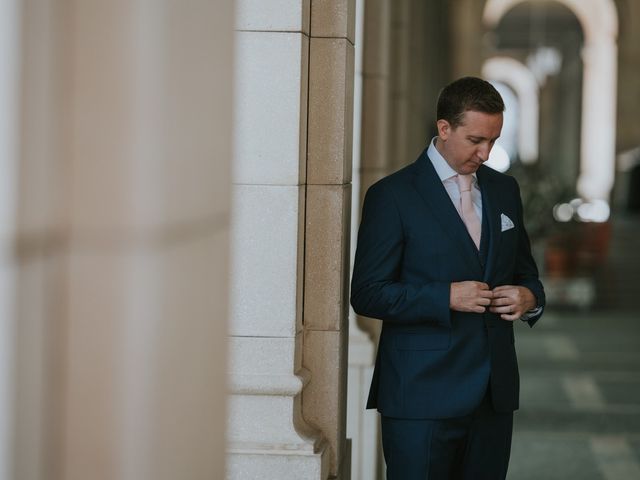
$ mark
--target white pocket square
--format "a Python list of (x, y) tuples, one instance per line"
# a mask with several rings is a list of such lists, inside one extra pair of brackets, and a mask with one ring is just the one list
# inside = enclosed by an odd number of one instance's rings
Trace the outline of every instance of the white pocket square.
[(511, 229), (515, 226), (513, 222), (508, 216), (503, 213), (502, 215), (501, 213), (501, 232), (503, 232)]

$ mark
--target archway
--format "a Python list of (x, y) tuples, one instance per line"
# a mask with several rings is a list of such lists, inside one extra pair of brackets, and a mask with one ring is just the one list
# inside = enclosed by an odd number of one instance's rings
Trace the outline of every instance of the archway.
[[(615, 169), (615, 141), (617, 74), (617, 44), (618, 22), (616, 9), (612, 0), (556, 0), (566, 6), (576, 15), (583, 29), (585, 41), (582, 53), (584, 67), (583, 82), (580, 171), (577, 186), (578, 193), (587, 200), (608, 200), (614, 179)], [(495, 27), (506, 12), (516, 5), (527, 1), (534, 2), (543, 0), (488, 0), (485, 6), (483, 18), (488, 26)], [(612, 128), (602, 128), (603, 124)]]
[(489, 81), (501, 82), (507, 85), (516, 93), (520, 106), (518, 114), (518, 151), (520, 160), (524, 163), (529, 164), (534, 162), (538, 159), (539, 125), (539, 103), (538, 86), (532, 72), (524, 65), (515, 59), (507, 57), (492, 57), (485, 62), (482, 69), (482, 76)]

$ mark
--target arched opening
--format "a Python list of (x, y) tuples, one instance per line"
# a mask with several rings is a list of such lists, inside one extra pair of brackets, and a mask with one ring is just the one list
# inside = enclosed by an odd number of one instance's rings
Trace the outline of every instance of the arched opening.
[[(484, 63), (481, 75), (488, 80), (505, 84), (514, 92), (518, 102), (517, 121), (517, 151), (519, 159), (524, 163), (532, 163), (538, 160), (539, 151), (539, 103), (538, 86), (532, 71), (520, 62), (512, 58), (506, 57), (493, 57)], [(507, 110), (504, 115), (509, 115)]]
[[(614, 179), (615, 167), (615, 118), (617, 67), (617, 47), (616, 43), (618, 26), (616, 10), (612, 0), (561, 0), (554, 2), (543, 0), (531, 0), (527, 3), (553, 8), (553, 4), (560, 3), (569, 9), (578, 19), (584, 35), (584, 44), (582, 50), (583, 73), (582, 88), (582, 118), (580, 139), (580, 165), (577, 186), (578, 193), (587, 200), (608, 200)], [(504, 16), (515, 7), (526, 2), (524, 0), (487, 0), (484, 11), (484, 22), (491, 27), (497, 27)]]

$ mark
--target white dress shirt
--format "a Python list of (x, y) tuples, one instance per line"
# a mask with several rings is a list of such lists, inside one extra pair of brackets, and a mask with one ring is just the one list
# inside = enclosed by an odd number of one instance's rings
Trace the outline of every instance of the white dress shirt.
[[(459, 187), (456, 178), (457, 172), (451, 168), (451, 167), (436, 148), (435, 143), (437, 137), (434, 137), (430, 143), (427, 153), (441, 181), (457, 211), (462, 216), (460, 209), (461, 208), (460, 193)], [(481, 224), (482, 224), (482, 199), (481, 192), (478, 185), (476, 173), (472, 173), (472, 178), (473, 176), (471, 193), (473, 205)]]

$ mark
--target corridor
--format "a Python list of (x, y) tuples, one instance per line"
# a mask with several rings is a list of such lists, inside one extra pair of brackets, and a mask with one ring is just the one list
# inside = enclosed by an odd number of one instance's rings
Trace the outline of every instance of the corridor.
[(516, 334), (521, 374), (521, 409), (516, 413), (512, 456), (509, 480), (619, 480), (640, 479), (640, 349), (640, 324), (636, 313), (589, 313), (549, 311), (532, 330), (520, 324)]

